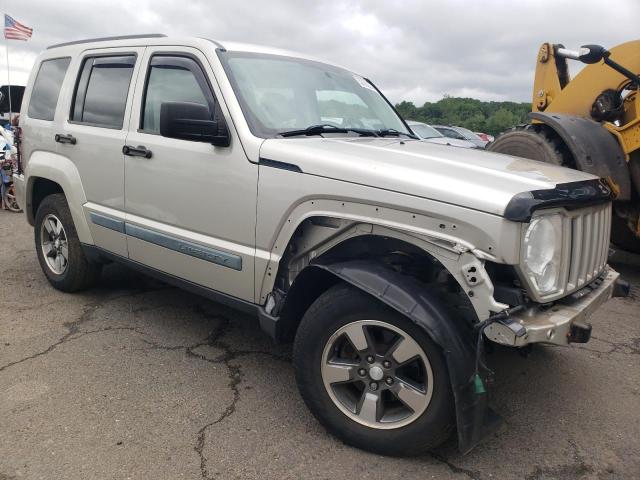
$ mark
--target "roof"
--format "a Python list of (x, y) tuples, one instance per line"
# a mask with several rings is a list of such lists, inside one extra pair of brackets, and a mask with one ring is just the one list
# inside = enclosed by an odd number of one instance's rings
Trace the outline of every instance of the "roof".
[(89, 43), (94, 43), (111, 41), (124, 40), (140, 39), (157, 38), (162, 38), (167, 36), (163, 34), (137, 34), (135, 35), (114, 36), (108, 37), (103, 37), (87, 39), (76, 40), (52, 45), (47, 47), (47, 49), (52, 49), (64, 47), (74, 45)]
[(73, 46), (82, 46), (86, 48), (97, 48), (104, 47), (106, 42), (116, 42), (118, 46), (123, 46), (168, 45), (183, 44), (192, 45), (196, 43), (205, 41), (213, 43), (217, 48), (228, 51), (239, 52), (246, 52), (277, 55), (293, 57), (324, 63), (348, 70), (348, 68), (302, 53), (278, 48), (261, 45), (229, 41), (219, 41), (211, 39), (199, 37), (168, 37), (167, 35), (159, 33), (152, 33), (148, 34), (141, 34), (117, 36), (95, 38), (76, 40), (52, 45), (46, 48), (49, 50)]

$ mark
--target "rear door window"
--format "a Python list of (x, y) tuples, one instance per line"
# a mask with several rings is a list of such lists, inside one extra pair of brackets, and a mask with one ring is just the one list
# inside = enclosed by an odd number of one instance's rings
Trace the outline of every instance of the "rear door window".
[(63, 81), (71, 59), (68, 57), (42, 61), (34, 85), (29, 103), (28, 112), (28, 116), (31, 118), (50, 121), (54, 120), (56, 108)]
[(118, 129), (122, 128), (130, 84), (136, 59), (135, 55), (92, 57), (85, 59), (77, 84), (71, 114), (71, 121), (102, 127)]

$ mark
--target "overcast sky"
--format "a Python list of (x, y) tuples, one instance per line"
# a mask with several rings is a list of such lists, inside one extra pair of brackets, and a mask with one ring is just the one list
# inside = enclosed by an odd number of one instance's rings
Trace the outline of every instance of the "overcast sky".
[[(9, 41), (12, 84), (24, 84), (37, 54), (50, 44), (90, 37), (155, 32), (181, 36), (188, 35), (269, 45), (302, 52), (340, 64), (372, 79), (392, 101), (410, 100), (418, 105), (440, 99), (445, 94), (491, 100), (529, 101), (537, 50), (544, 41), (563, 44), (570, 49), (589, 42), (609, 47), (639, 37), (640, 0), (620, 0), (613, 2), (598, 0), (437, 0), (362, 0), (343, 1), (269, 0), (258, 2), (247, 0), (224, 1), (204, 0), (3, 0), (0, 4), (6, 13), (35, 30), (29, 42)], [(6, 83), (6, 55), (0, 55), (0, 83)]]

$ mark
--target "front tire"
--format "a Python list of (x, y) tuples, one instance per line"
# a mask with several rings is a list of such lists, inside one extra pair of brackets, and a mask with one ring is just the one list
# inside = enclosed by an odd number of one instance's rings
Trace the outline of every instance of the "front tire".
[(454, 426), (453, 401), (446, 364), (440, 349), (419, 326), (410, 320), (350, 285), (339, 284), (326, 292), (315, 301), (303, 317), (295, 338), (293, 357), (297, 383), (303, 399), (313, 414), (330, 432), (350, 445), (384, 455), (415, 455), (437, 446), (449, 438)]
[(81, 246), (66, 199), (63, 194), (53, 194), (43, 199), (37, 210), (34, 229), (36, 250), (39, 262), (46, 277), (53, 287), (64, 292), (75, 292), (91, 287), (99, 279), (102, 265), (90, 262), (86, 257)]

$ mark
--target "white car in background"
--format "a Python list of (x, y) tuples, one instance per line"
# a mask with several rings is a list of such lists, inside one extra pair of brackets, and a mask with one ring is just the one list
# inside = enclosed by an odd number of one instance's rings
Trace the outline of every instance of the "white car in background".
[(484, 148), (488, 142), (484, 140), (479, 136), (473, 132), (463, 127), (451, 126), (438, 125), (434, 125), (433, 128), (434, 128), (446, 137), (449, 138), (464, 140), (474, 143), (478, 148)]
[(421, 122), (413, 121), (407, 121), (406, 123), (417, 136), (422, 140), (432, 143), (447, 145), (465, 148), (479, 148), (471, 141), (450, 138), (445, 136), (430, 125)]

